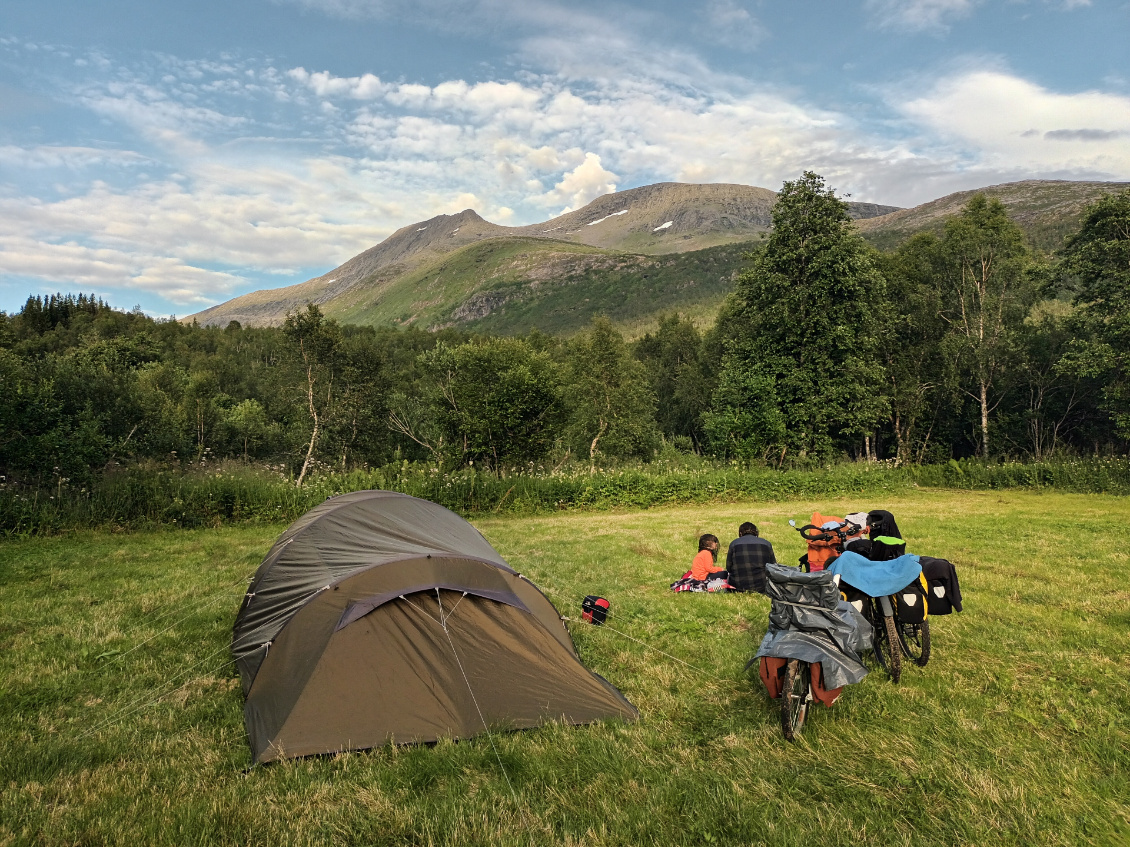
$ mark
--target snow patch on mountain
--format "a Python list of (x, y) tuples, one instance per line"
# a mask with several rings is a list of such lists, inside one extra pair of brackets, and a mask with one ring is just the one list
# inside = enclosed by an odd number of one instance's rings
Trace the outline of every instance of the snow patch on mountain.
[(628, 210), (629, 209), (625, 209), (588, 223), (587, 226), (592, 226), (600, 223), (612, 217), (627, 214)]
[(658, 232), (669, 228), (673, 225), (673, 221), (668, 221), (653, 229), (653, 232)]

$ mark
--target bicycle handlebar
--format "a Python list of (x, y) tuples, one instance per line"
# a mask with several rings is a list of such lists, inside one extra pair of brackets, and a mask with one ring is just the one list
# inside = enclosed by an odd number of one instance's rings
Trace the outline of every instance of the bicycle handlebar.
[(849, 538), (862, 534), (862, 527), (850, 521), (846, 521), (835, 528), (827, 529), (811, 524), (800, 527), (794, 527), (806, 541), (816, 541), (829, 542), (836, 541), (843, 542)]

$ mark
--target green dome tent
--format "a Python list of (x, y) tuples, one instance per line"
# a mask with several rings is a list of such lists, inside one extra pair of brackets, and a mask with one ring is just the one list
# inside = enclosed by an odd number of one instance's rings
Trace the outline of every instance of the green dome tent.
[(470, 737), (496, 725), (517, 729), (557, 720), (578, 725), (613, 717), (636, 719), (639, 713), (612, 685), (583, 666), (558, 611), (537, 587), (511, 569), (476, 529), (453, 513), (431, 502), (388, 491), (360, 491), (331, 498), (296, 521), (281, 535), (256, 572), (234, 625), (232, 647), (246, 697), (245, 718), (254, 762), (451, 737)]

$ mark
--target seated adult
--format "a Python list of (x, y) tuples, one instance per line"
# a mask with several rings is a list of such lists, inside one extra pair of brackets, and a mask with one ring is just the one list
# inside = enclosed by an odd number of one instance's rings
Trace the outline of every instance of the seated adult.
[(739, 527), (739, 536), (729, 544), (726, 561), (727, 580), (734, 590), (764, 593), (766, 582), (766, 564), (777, 562), (771, 542), (760, 537), (756, 525), (751, 522), (744, 522)]

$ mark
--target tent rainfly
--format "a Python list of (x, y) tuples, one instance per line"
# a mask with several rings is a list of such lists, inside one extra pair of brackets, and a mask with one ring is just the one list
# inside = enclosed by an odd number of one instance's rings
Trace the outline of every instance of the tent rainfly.
[(612, 717), (635, 720), (639, 713), (610, 683), (584, 667), (559, 613), (537, 587), (510, 568), (476, 529), (449, 510), (427, 501), (388, 491), (360, 491), (331, 498), (294, 522), (279, 538), (255, 573), (234, 625), (232, 648), (246, 697), (245, 718), (254, 762), (476, 735), (489, 727), (528, 728), (553, 720), (579, 725)]

